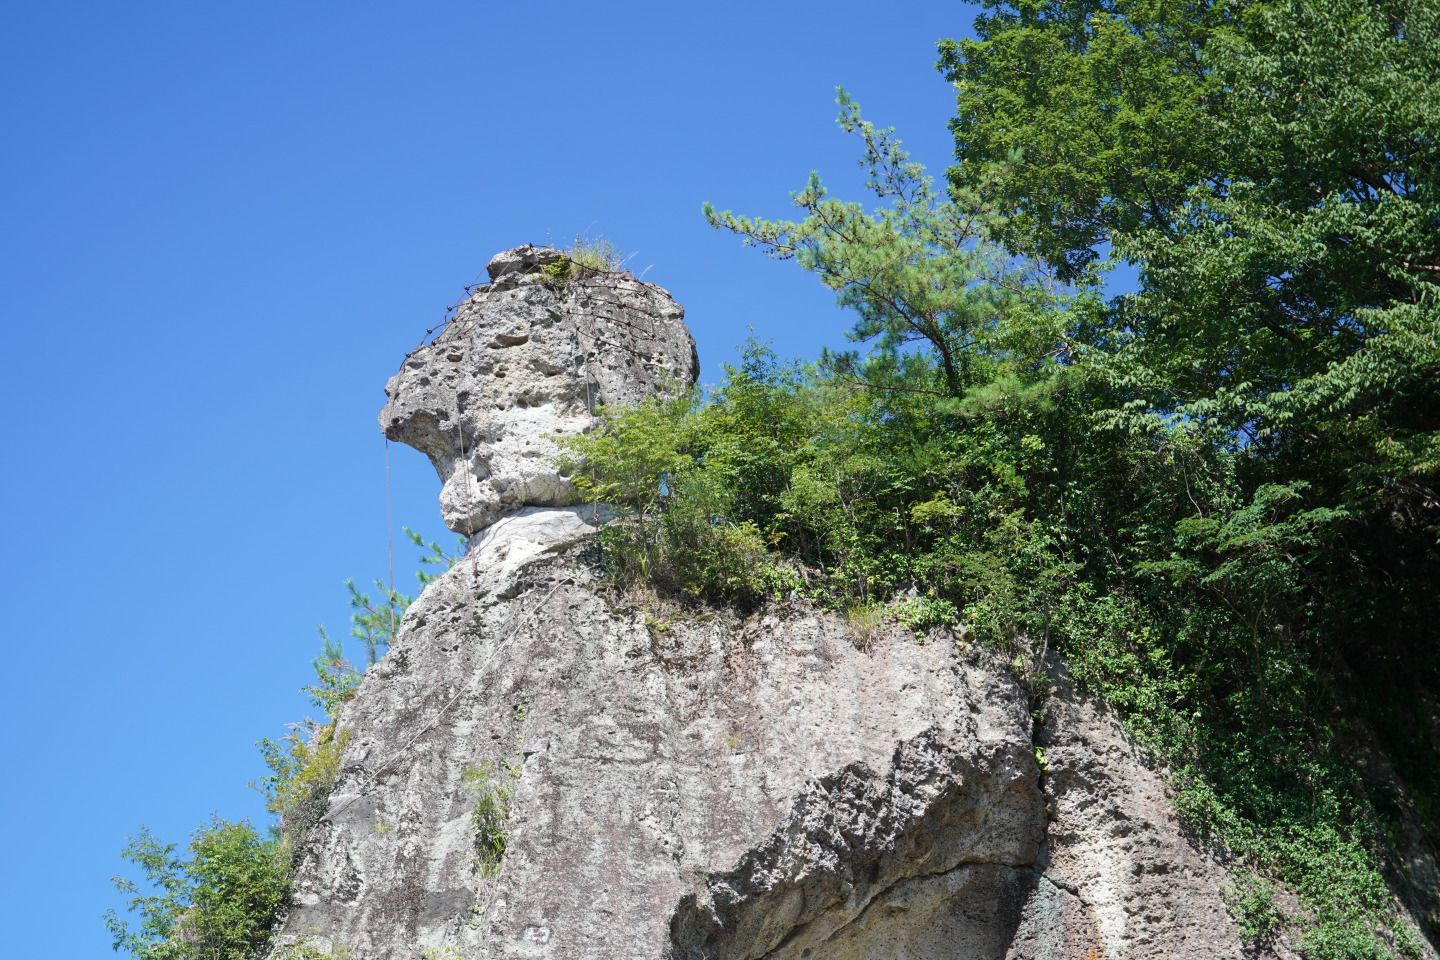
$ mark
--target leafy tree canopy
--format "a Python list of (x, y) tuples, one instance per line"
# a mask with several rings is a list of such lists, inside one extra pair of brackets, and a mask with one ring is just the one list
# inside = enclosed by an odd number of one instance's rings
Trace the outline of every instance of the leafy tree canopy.
[(272, 924), (291, 888), (289, 862), (277, 840), (262, 838), (248, 822), (230, 823), (217, 817), (194, 833), (184, 857), (176, 855), (176, 845), (162, 843), (143, 827), (121, 854), (142, 869), (155, 892), (145, 896), (130, 882), (116, 877), (117, 888), (131, 895), (127, 908), (140, 913), (140, 921), (133, 929), (112, 910), (105, 917), (117, 950), (124, 949), (141, 960), (185, 960), (190, 957), (211, 960), (252, 960), (269, 941)]
[(999, 233), (1009, 248), (1054, 262), (1061, 276), (1075, 276), (1106, 255), (1140, 266), (1140, 293), (1113, 305), (1102, 365), (1144, 411), (1216, 422), (1243, 444), (1259, 444), (1294, 470), (1325, 475), (1326, 496), (1361, 511), (1382, 507), (1412, 523), (1433, 524), (1440, 499), (1434, 479), (1440, 464), (1440, 108), (1440, 7), (1431, 0), (1275, 0), (1269, 3), (1154, 0), (990, 0), (974, 40), (942, 42), (939, 67), (956, 88), (954, 188), (982, 191), (1000, 216)]
[[(1256, 944), (1291, 924), (1310, 958), (1412, 956), (1420, 947), (1393, 911), (1385, 877), (1440, 831), (1440, 761), (1422, 715), (1440, 691), (1440, 179), (1440, 5), (1431, 0), (990, 0), (973, 40), (941, 42), (939, 68), (956, 87), (955, 158), (944, 193), (842, 93), (841, 127), (860, 136), (877, 208), (831, 199), (816, 175), (794, 199), (804, 218), (772, 221), (704, 210), (710, 223), (818, 275), (858, 317), (850, 336), (865, 347), (793, 373), (753, 352), (712, 397), (662, 429), (660, 408), (619, 413), (610, 427), (683, 437), (652, 509), (634, 522), (653, 531), (653, 564), (705, 593), (704, 581), (685, 573), (712, 531), (750, 525), (770, 550), (771, 573), (751, 591), (783, 587), (842, 608), (878, 603), (906, 625), (953, 622), (1043, 686), (1044, 651), (1053, 643), (1169, 765), (1181, 813), (1265, 879), (1242, 880), (1233, 905)], [(1103, 303), (1097, 285), (1104, 268), (1122, 260), (1138, 268), (1139, 290)], [(1306, 917), (1288, 917), (1274, 905), (1272, 880), (1297, 893)], [(698, 508), (685, 478), (703, 474), (715, 482)], [(1372, 769), (1369, 746), (1381, 744), (1394, 774)], [(669, 523), (691, 509), (709, 525)], [(783, 423), (764, 446), (747, 439)], [(1425, 922), (1440, 937), (1440, 903)]]

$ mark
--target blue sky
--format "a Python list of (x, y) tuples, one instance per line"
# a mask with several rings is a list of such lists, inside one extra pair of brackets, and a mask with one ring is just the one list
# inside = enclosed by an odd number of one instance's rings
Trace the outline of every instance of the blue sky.
[[(840, 195), (860, 196), (855, 145), (834, 127), (833, 86), (841, 84), (937, 171), (949, 160), (950, 90), (932, 67), (936, 39), (967, 34), (974, 10), (957, 3), (413, 3), (79, 4), (6, 4), (0, 15), (0, 267), (9, 428), (0, 478), (8, 645), (0, 821), (6, 825), (0, 903), (9, 956), (98, 957), (111, 954), (99, 915), (118, 900), (109, 885), (125, 835), (142, 823), (177, 841), (210, 815), (264, 818), (258, 797), (245, 784), (263, 773), (254, 741), (301, 717), (318, 622), (345, 633), (344, 579), (383, 575), (386, 555), (384, 447), (375, 421), (386, 377), (494, 252), (523, 242), (604, 233), (685, 304), (708, 381), (752, 328), (785, 355), (813, 356), (849, 324), (817, 281), (708, 229), (700, 203), (775, 216), (816, 167)], [(419, 453), (391, 449), (394, 521), (439, 536), (436, 477)], [(397, 577), (413, 584), (414, 549), (397, 542)]]

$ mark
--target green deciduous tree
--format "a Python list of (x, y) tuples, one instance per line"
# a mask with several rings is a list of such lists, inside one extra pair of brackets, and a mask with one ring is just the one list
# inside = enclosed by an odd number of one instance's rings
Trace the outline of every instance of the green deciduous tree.
[(117, 889), (133, 895), (126, 907), (141, 914), (138, 925), (132, 928), (112, 910), (105, 917), (117, 950), (124, 949), (141, 960), (254, 960), (268, 941), (273, 922), (290, 889), (290, 865), (276, 840), (262, 838), (248, 822), (230, 823), (217, 817), (194, 833), (184, 856), (176, 855), (176, 844), (164, 844), (143, 828), (122, 852), (123, 858), (141, 868), (155, 893), (143, 896), (132, 882), (116, 877)]
[(1440, 142), (1440, 7), (1430, 0), (1279, 0), (1269, 3), (1064, 0), (995, 2), (977, 23), (978, 40), (942, 43), (940, 66), (957, 88), (956, 163), (949, 176), (959, 190), (987, 189), (1012, 249), (1042, 256), (1073, 274), (1108, 253), (1140, 266), (1141, 290), (1115, 305), (1105, 353), (1107, 370), (1144, 410), (1219, 422), (1237, 438), (1287, 461), (1286, 470), (1327, 474), (1314, 493), (1362, 511), (1383, 507), (1424, 526), (1437, 522), (1440, 459)]
[[(1440, 766), (1384, 705), (1418, 701), (1440, 688), (1435, 625), (1440, 622), (1440, 494), (1440, 6), (1430, 0), (1188, 0), (992, 0), (973, 40), (941, 43), (939, 67), (956, 87), (954, 187), (986, 190), (1000, 221), (994, 233), (1012, 253), (1042, 257), (1070, 277), (1111, 256), (1138, 267), (1139, 291), (1114, 299), (1085, 339), (1081, 362), (1101, 403), (1094, 423), (1149, 440), (1130, 448), (1131, 485), (1151, 470), (1133, 454), (1149, 445), (1160, 472), (1186, 488), (1189, 514), (1111, 518), (1125, 552), (1096, 587), (1126, 593), (1171, 635), (1122, 626), (1113, 607), (1102, 617), (1124, 645), (1082, 623), (1097, 607), (1070, 623), (1072, 653), (1140, 728), (1158, 723), (1178, 764), (1186, 814), (1296, 888), (1315, 917), (1305, 939), (1311, 956), (1386, 956), (1406, 952), (1404, 931), (1388, 915), (1380, 874), (1395, 816), (1426, 816)], [(1375, 801), (1353, 741), (1380, 731), (1407, 774), (1399, 805)], [(1316, 717), (1345, 716), (1353, 726), (1342, 732)], [(1166, 696), (1194, 711), (1190, 721), (1165, 706)], [(1157, 601), (1168, 594), (1184, 606), (1162, 613)], [(1127, 660), (1126, 644), (1158, 655)]]

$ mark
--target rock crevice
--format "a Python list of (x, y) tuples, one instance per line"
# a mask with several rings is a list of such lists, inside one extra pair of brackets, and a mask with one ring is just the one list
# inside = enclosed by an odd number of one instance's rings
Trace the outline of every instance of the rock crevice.
[(838, 944), (855, 938), (854, 930), (871, 928), (864, 916), (905, 881), (917, 882), (947, 874), (963, 866), (1031, 867), (1044, 836), (1044, 806), (1033, 756), (1018, 742), (983, 743), (972, 721), (945, 730), (931, 729), (897, 746), (887, 775), (882, 778), (861, 762), (807, 784), (794, 798), (789, 811), (768, 839), (745, 853), (732, 870), (707, 876), (704, 893), (685, 896), (670, 925), (677, 958), (713, 958), (717, 960), (807, 957), (822, 948), (826, 957), (869, 956), (869, 952), (837, 951)]

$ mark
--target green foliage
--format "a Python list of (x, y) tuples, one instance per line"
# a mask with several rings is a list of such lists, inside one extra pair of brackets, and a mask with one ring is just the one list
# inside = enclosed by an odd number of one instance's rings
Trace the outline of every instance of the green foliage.
[(475, 803), (471, 816), (474, 833), (475, 864), (482, 878), (491, 879), (498, 876), (503, 866), (507, 846), (514, 794), (524, 768), (524, 731), (527, 718), (527, 706), (521, 705), (515, 709), (514, 721), (518, 729), (515, 738), (515, 750), (510, 757), (497, 760), (487, 759), (467, 768), (462, 775), (465, 786)]
[(317, 683), (302, 688), (300, 692), (307, 694), (313, 706), (324, 710), (327, 716), (333, 716), (341, 704), (352, 699), (363, 677), (344, 657), (343, 645), (332, 640), (321, 626), (318, 630), (322, 639), (322, 653), (311, 662), (317, 678)]
[[(464, 557), (468, 547), (466, 538), (459, 536), (453, 553), (448, 553), (435, 541), (426, 542), (422, 536), (408, 527), (401, 527), (404, 533), (422, 552), (419, 562), (423, 565), (440, 568), (441, 573), (450, 569)], [(415, 573), (423, 588), (441, 576), (422, 569)], [(410, 600), (397, 594), (396, 601), (404, 601), (407, 608)]]
[(1267, 945), (1284, 927), (1286, 915), (1276, 902), (1277, 891), (1274, 885), (1255, 875), (1240, 875), (1232, 886), (1222, 892), (1222, 896), (1233, 915), (1239, 923), (1243, 938), (1255, 949)]
[(713, 227), (731, 230), (776, 259), (793, 259), (837, 292), (837, 302), (859, 314), (849, 338), (873, 346), (863, 360), (858, 352), (826, 353), (824, 362), (840, 375), (890, 390), (930, 390), (957, 398), (970, 388), (1005, 377), (1037, 379), (1074, 354), (1066, 328), (1075, 322), (1071, 312), (1055, 308), (1063, 300), (1083, 309), (1089, 297), (1060, 297), (1042, 264), (1014, 260), (988, 239), (998, 220), (982, 190), (965, 189), (939, 194), (922, 166), (910, 160), (891, 130), (879, 130), (861, 118), (859, 106), (841, 89), (838, 94), (840, 128), (861, 139), (869, 189), (886, 204), (868, 212), (861, 204), (830, 199), (816, 172), (792, 201), (807, 214), (802, 221), (773, 221), (717, 212), (707, 202), (703, 212)]
[(553, 285), (561, 286), (573, 279), (621, 271), (629, 257), (621, 252), (611, 241), (602, 236), (590, 238), (578, 233), (572, 243), (563, 252), (565, 257), (542, 266), (541, 271)]
[[(346, 580), (344, 584), (349, 594), (349, 602), (351, 609), (351, 635), (365, 644), (367, 663), (373, 664), (378, 661), (393, 642), (400, 621), (413, 598), (392, 590), (377, 578), (373, 583), (384, 599), (372, 602), (370, 595), (359, 592), (352, 580)], [(435, 544), (430, 544), (426, 555), (422, 557), (422, 563), (454, 563), (452, 559), (443, 554)], [(416, 573), (424, 586), (430, 581), (422, 570)], [(320, 631), (325, 643), (329, 642), (322, 627)]]
[(486, 760), (466, 769), (463, 774), (465, 784), (475, 801), (472, 817), (476, 865), (482, 877), (489, 878), (496, 876), (502, 867), (508, 841), (508, 828), (514, 791), (522, 766), (515, 760)]
[[(361, 678), (344, 658), (342, 648), (322, 631), (323, 651), (313, 662), (318, 682), (301, 690), (331, 718), (323, 725), (309, 719), (291, 725), (291, 733), (277, 742), (266, 738), (257, 743), (271, 774), (257, 784), (277, 822), (271, 836), (263, 839), (248, 822), (230, 823), (217, 817), (193, 834), (187, 857), (177, 856), (175, 844), (164, 844), (143, 827), (122, 852), (123, 857), (141, 868), (153, 893), (141, 894), (135, 883), (116, 877), (117, 890), (131, 895), (126, 910), (140, 913), (141, 921), (134, 930), (112, 910), (105, 917), (116, 946), (143, 960), (252, 960), (265, 950), (277, 913), (291, 890), (292, 865), (304, 836), (323, 814), (350, 732), (337, 730), (333, 714), (352, 695)], [(309, 955), (297, 947), (295, 957)]]
[(350, 736), (350, 730), (336, 730), (336, 720), (321, 725), (308, 718), (291, 726), (291, 733), (277, 741), (266, 738), (258, 742), (265, 764), (271, 773), (256, 784), (266, 798), (266, 808), (277, 818), (279, 835), (288, 851), (296, 854), (305, 837), (323, 815)]
[(986, 191), (1001, 218), (997, 233), (1012, 246), (1053, 261), (1064, 277), (1081, 277), (1098, 258), (1100, 244), (1182, 203), (1187, 191), (1219, 160), (1215, 126), (1206, 110), (1219, 94), (1204, 67), (1205, 42), (1233, 7), (1208, 0), (1120, 0), (1106, 3), (1065, 0), (988, 0), (975, 24), (976, 40), (942, 41), (938, 66), (956, 89), (957, 113), (951, 122), (958, 163), (950, 172), (952, 183)]
[[(363, 677), (345, 658), (343, 648), (321, 628), (322, 652), (312, 661), (317, 681), (301, 690), (326, 715), (323, 724), (306, 718), (279, 741), (264, 739), (257, 743), (270, 775), (251, 785), (261, 790), (276, 821), (269, 838), (262, 838), (248, 822), (230, 823), (217, 817), (194, 834), (184, 857), (176, 853), (176, 844), (164, 844), (143, 827), (121, 854), (143, 870), (151, 893), (143, 894), (135, 883), (115, 877), (116, 888), (130, 896), (126, 911), (140, 913), (139, 924), (133, 928), (112, 909), (105, 918), (116, 945), (141, 960), (251, 960), (265, 952), (276, 915), (290, 891), (293, 862), (306, 835), (324, 813), (350, 734), (337, 727), (336, 712), (353, 696)], [(352, 609), (352, 634), (365, 643), (370, 663), (380, 656), (394, 638), (393, 623), (397, 623), (412, 599), (376, 584), (386, 598), (381, 606), (346, 581)], [(421, 563), (452, 565), (456, 559), (406, 529), (407, 535), (425, 551)], [(314, 947), (300, 942), (276, 956), (292, 960), (323, 955)], [(324, 956), (348, 956), (343, 947), (335, 947)], [(435, 578), (418, 573), (422, 586)]]
[(760, 451), (731, 449), (735, 456), (723, 463), (714, 450), (702, 450), (694, 441), (703, 435), (698, 393), (688, 392), (676, 397), (659, 397), (623, 411), (600, 411), (606, 426), (584, 436), (560, 438), (562, 470), (572, 471), (577, 485), (589, 498), (623, 507), (625, 518), (602, 531), (601, 544), (616, 582), (623, 587), (646, 581), (686, 596), (704, 596), (724, 602), (748, 603), (788, 585), (787, 574), (771, 560), (759, 529), (749, 517), (731, 516), (736, 497), (723, 470), (738, 460), (755, 457)]
[(796, 590), (837, 609), (871, 609), (913, 584), (925, 584), (926, 594), (896, 606), (894, 616), (915, 630), (957, 621), (962, 607), (979, 633), (1003, 646), (1044, 625), (1045, 595), (1072, 562), (1053, 554), (1054, 537), (1024, 514), (1033, 495), (1047, 493), (1042, 477), (1022, 478), (1017, 469), (1044, 463), (1057, 472), (1065, 456), (1036, 439), (1074, 414), (1058, 390), (1043, 398), (1017, 390), (961, 407), (940, 396), (868, 390), (844, 376), (779, 361), (765, 346), (753, 342), (703, 405), (693, 395), (606, 413), (605, 429), (564, 442), (579, 485), (593, 497), (629, 508), (626, 518), (601, 534), (612, 572), (623, 584), (645, 581), (693, 595), (747, 602)]
[(917, 632), (921, 633), (930, 628), (940, 626), (951, 626), (958, 623), (960, 615), (956, 604), (948, 600), (928, 597), (918, 597), (905, 599), (892, 608), (891, 612), (901, 624)]
[[(257, 743), (270, 774), (251, 785), (265, 796), (267, 810), (276, 817), (276, 832), (288, 852), (295, 856), (305, 837), (323, 814), (351, 731), (338, 729), (337, 712), (342, 704), (352, 699), (363, 678), (345, 659), (342, 645), (331, 640), (322, 628), (323, 652), (312, 662), (317, 678), (316, 684), (302, 688), (314, 705), (325, 710), (325, 723), (308, 718), (289, 725), (290, 733), (278, 741), (266, 737)], [(354, 596), (353, 585), (345, 582)]]
[(1271, 455), (1277, 467), (1314, 477), (1322, 502), (1435, 530), (1440, 444), (1440, 179), (1433, 131), (1440, 114), (1440, 8), (1427, 0), (1278, 0), (1270, 3), (997, 1), (977, 24), (979, 40), (942, 43), (940, 67), (958, 87), (956, 186), (987, 189), (1006, 218), (1006, 241), (1076, 270), (1098, 258), (1103, 244), (1141, 269), (1141, 292), (1117, 303), (1098, 366), (1134, 397), (1125, 410), (1209, 422)]
[(275, 840), (264, 839), (246, 822), (230, 823), (217, 817), (194, 833), (184, 856), (176, 855), (176, 844), (164, 844), (143, 827), (122, 852), (123, 858), (139, 867), (156, 893), (143, 896), (131, 881), (115, 877), (117, 889), (130, 896), (126, 910), (140, 913), (139, 925), (133, 928), (113, 910), (105, 918), (117, 951), (122, 949), (141, 960), (251, 960), (261, 954), (276, 916), (290, 889), (289, 863)]
[[(230, 823), (217, 817), (193, 834), (186, 858), (176, 855), (176, 844), (164, 844), (143, 827), (139, 836), (130, 838), (122, 856), (142, 869), (152, 893), (144, 894), (130, 881), (114, 877), (117, 889), (131, 895), (126, 911), (140, 913), (140, 923), (134, 930), (112, 910), (105, 917), (117, 950), (123, 949), (141, 960), (254, 960), (266, 948), (276, 915), (290, 892), (293, 862), (303, 838), (323, 814), (350, 732), (337, 730), (333, 715), (341, 704), (351, 698), (360, 678), (344, 659), (342, 648), (321, 631), (325, 649), (314, 662), (318, 683), (302, 690), (332, 718), (323, 726), (307, 718), (278, 743), (265, 738), (258, 745), (271, 774), (258, 784), (277, 823), (270, 837), (262, 838), (248, 822)], [(292, 953), (298, 958), (310, 955), (298, 946)]]
[[(1195, 825), (1254, 863), (1264, 879), (1236, 894), (1235, 910), (1256, 937), (1277, 925), (1262, 894), (1275, 879), (1295, 890), (1312, 919), (1301, 926), (1310, 957), (1407, 956), (1407, 935), (1395, 924), (1380, 867), (1403, 840), (1376, 799), (1380, 791), (1434, 826), (1435, 750), (1415, 742), (1393, 707), (1440, 689), (1436, 649), (1440, 448), (1440, 171), (1433, 132), (1440, 114), (1440, 8), (1429, 2), (991, 0), (972, 41), (942, 42), (939, 67), (957, 87), (955, 188), (982, 191), (995, 204), (995, 236), (1011, 250), (1056, 264), (1060, 277), (1083, 277), (1107, 254), (1140, 267), (1140, 291), (1092, 314), (1077, 336), (1094, 407), (1090, 428), (1129, 438), (1082, 494), (1101, 509), (1077, 528), (1064, 513), (1045, 522), (1090, 555), (1064, 588), (1052, 622), (1083, 679), (1105, 693), (1176, 771), (1177, 803)], [(1356, 743), (1375, 735), (1403, 765), (1402, 781), (1378, 791), (1362, 772)]]

